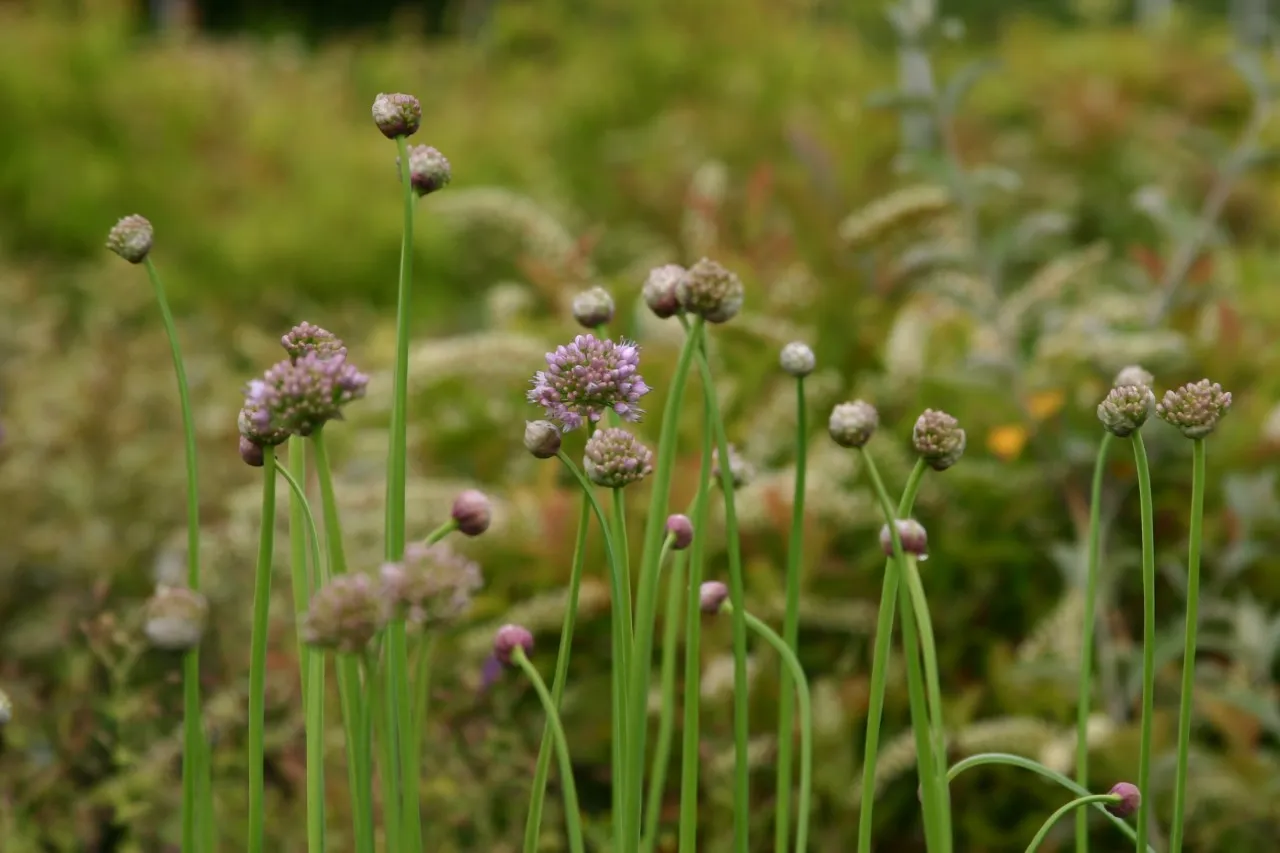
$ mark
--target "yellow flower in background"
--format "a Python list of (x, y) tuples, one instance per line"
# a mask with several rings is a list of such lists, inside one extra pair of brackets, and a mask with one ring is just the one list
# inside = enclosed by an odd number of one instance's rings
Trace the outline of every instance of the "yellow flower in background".
[(1012, 461), (1020, 455), (1024, 448), (1028, 439), (1028, 431), (1022, 426), (1015, 423), (994, 428), (988, 433), (986, 443), (988, 450), (1003, 461)]
[(1065, 394), (1062, 390), (1054, 389), (1036, 392), (1028, 396), (1026, 403), (1028, 412), (1035, 421), (1040, 422), (1052, 417), (1060, 411), (1065, 403)]

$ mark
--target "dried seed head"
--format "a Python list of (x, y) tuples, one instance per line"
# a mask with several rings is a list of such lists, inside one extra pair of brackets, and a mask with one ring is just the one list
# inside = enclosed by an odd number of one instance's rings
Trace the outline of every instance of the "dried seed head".
[(1150, 387), (1154, 386), (1154, 378), (1152, 374), (1140, 366), (1136, 365), (1131, 365), (1123, 368), (1118, 372), (1113, 382), (1113, 387), (1144, 385)]
[(851, 448), (863, 448), (870, 440), (879, 424), (878, 412), (872, 405), (861, 400), (838, 404), (834, 407), (829, 419), (829, 434), (838, 445)]
[(1224, 392), (1219, 384), (1203, 379), (1197, 382), (1187, 384), (1174, 391), (1168, 391), (1156, 407), (1156, 413), (1159, 417), (1180, 430), (1186, 438), (1202, 439), (1211, 433), (1232, 405), (1232, 396), (1230, 392)]
[[(408, 147), (410, 179), (411, 185), (417, 196), (422, 197), (445, 188), (451, 181), (451, 165), (447, 158), (436, 148), (424, 145)], [(397, 168), (399, 169), (399, 158), (397, 158)]]
[(477, 490), (465, 490), (457, 496), (452, 507), (451, 515), (457, 526), (457, 530), (467, 536), (477, 536), (485, 532), (489, 527), (491, 519), (491, 505), (487, 495)]
[(639, 346), (625, 340), (618, 343), (589, 334), (575, 336), (574, 341), (546, 354), (547, 370), (535, 373), (527, 398), (532, 403), (543, 407), (548, 419), (560, 423), (565, 431), (576, 429), (586, 420), (599, 421), (606, 410), (613, 409), (625, 422), (638, 422), (644, 413), (637, 402), (651, 390), (638, 372)]
[(1147, 385), (1127, 385), (1113, 388), (1097, 407), (1097, 415), (1106, 430), (1120, 437), (1127, 437), (1142, 427), (1155, 404), (1154, 394)]
[(144, 633), (152, 646), (163, 650), (186, 651), (199, 645), (206, 625), (208, 605), (203, 595), (186, 587), (158, 585), (146, 606)]
[[(927, 558), (927, 533), (924, 527), (917, 521), (913, 519), (903, 519), (895, 521), (904, 553), (913, 555), (922, 559)], [(882, 526), (880, 534), (880, 542), (885, 555), (892, 557), (894, 553), (892, 535), (887, 524)]]
[(956, 418), (942, 411), (926, 409), (917, 420), (913, 430), (913, 445), (917, 453), (934, 471), (943, 471), (957, 463), (966, 449), (966, 432), (960, 427)]
[(121, 218), (110, 231), (106, 243), (108, 249), (133, 264), (143, 263), (150, 251), (153, 243), (153, 229), (151, 223), (145, 218), (139, 215), (132, 215)]
[(689, 547), (692, 542), (694, 534), (692, 523), (686, 515), (680, 514), (673, 514), (668, 517), (666, 524), (666, 532), (673, 537), (671, 548), (675, 550), (683, 550)]
[(1133, 815), (1139, 810), (1141, 803), (1141, 793), (1135, 785), (1127, 782), (1119, 782), (1110, 789), (1109, 793), (1120, 798), (1119, 802), (1106, 805), (1107, 810), (1115, 816), (1123, 818)]
[[(754, 480), (757, 472), (754, 466), (739, 453), (733, 444), (728, 444), (729, 466), (729, 473), (735, 490), (742, 488)], [(722, 485), (722, 474), (718, 447), (712, 450), (711, 471), (712, 481), (718, 485)]]
[(615, 308), (614, 300), (609, 292), (602, 287), (596, 286), (578, 293), (572, 300), (572, 312), (576, 321), (587, 329), (595, 329), (610, 322), (614, 318)]
[(332, 332), (303, 320), (281, 338), (281, 344), (293, 362), (311, 353), (315, 353), (321, 357), (347, 354), (347, 350), (342, 340)]
[(589, 479), (595, 484), (611, 488), (621, 488), (641, 480), (652, 472), (653, 453), (628, 431), (620, 428), (607, 428), (595, 432), (587, 442), (584, 451), (584, 469)]
[(661, 319), (670, 318), (681, 311), (678, 289), (679, 282), (686, 272), (683, 267), (675, 264), (667, 264), (652, 269), (648, 275), (642, 289), (643, 299), (654, 315)]
[(383, 598), (371, 579), (366, 574), (347, 574), (336, 576), (318, 590), (312, 599), (303, 624), (303, 638), (306, 643), (317, 648), (333, 650), (340, 654), (359, 655), (364, 653), (369, 643), (383, 627), (386, 621), (387, 611)]
[(554, 424), (546, 420), (526, 421), (524, 436), (524, 446), (531, 454), (540, 459), (548, 459), (556, 456), (560, 449), (562, 442), (560, 429)]
[(376, 126), (389, 139), (411, 136), (420, 128), (422, 112), (421, 105), (417, 98), (406, 94), (385, 94), (379, 93), (372, 106), (372, 116)]
[(680, 307), (689, 313), (701, 316), (709, 323), (724, 323), (736, 316), (744, 305), (745, 289), (740, 278), (715, 261), (703, 258), (691, 267), (678, 279), (677, 292)]
[(483, 575), (478, 564), (441, 542), (430, 545), (415, 543), (407, 546), (402, 562), (383, 564), (381, 571), (382, 595), (390, 612), (416, 626), (431, 629), (450, 625), (470, 608), (472, 597), (483, 585)]
[(494, 655), (501, 664), (511, 666), (516, 648), (522, 649), (526, 657), (532, 653), (534, 646), (534, 639), (530, 631), (526, 627), (510, 624), (499, 627), (494, 639)]
[(785, 345), (780, 352), (780, 364), (784, 372), (796, 377), (803, 377), (812, 373), (816, 365), (816, 358), (811, 348), (803, 342), (792, 342)]
[(703, 582), (700, 588), (700, 609), (705, 614), (713, 615), (719, 613), (729, 595), (728, 587), (722, 582), (716, 581)]
[(243, 435), (239, 435), (239, 452), (242, 459), (246, 464), (252, 467), (263, 467), (265, 463), (265, 452), (263, 446), (255, 442)]

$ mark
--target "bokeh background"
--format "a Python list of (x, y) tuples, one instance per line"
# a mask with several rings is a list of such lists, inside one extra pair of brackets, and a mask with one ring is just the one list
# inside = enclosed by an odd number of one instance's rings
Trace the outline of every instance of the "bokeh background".
[[(411, 400), (410, 529), (433, 529), (460, 488), (485, 488), (497, 503), (492, 532), (469, 545), (489, 583), (436, 671), (423, 777), (432, 851), (517, 851), (541, 720), (535, 699), (513, 678), (482, 690), (480, 668), (495, 624), (523, 620), (539, 633), (538, 663), (549, 672), (571, 554), (576, 497), (556, 466), (536, 463), (520, 447), (527, 382), (546, 349), (575, 332), (567, 300), (595, 283), (616, 295), (618, 331), (639, 339), (658, 412), (679, 336), (637, 300), (649, 267), (713, 256), (745, 278), (746, 312), (715, 335), (713, 358), (733, 440), (760, 473), (739, 495), (752, 610), (778, 617), (794, 458), (793, 388), (775, 365), (780, 344), (802, 338), (815, 347), (801, 657), (813, 682), (818, 748), (814, 851), (851, 850), (857, 819), (869, 656), (881, 572), (876, 515), (855, 458), (824, 438), (831, 404), (862, 395), (883, 413), (874, 449), (896, 488), (910, 466), (909, 427), (926, 405), (954, 412), (969, 432), (969, 452), (958, 467), (927, 480), (917, 509), (933, 547), (927, 569), (954, 757), (988, 749), (1021, 753), (1068, 772), (1072, 761), (1088, 480), (1100, 431), (1093, 410), (1119, 368), (1137, 361), (1155, 373), (1159, 391), (1208, 375), (1235, 393), (1235, 407), (1210, 442), (1202, 643), (1197, 680), (1188, 849), (1258, 853), (1280, 849), (1280, 468), (1280, 221), (1273, 30), (1267, 0), (1038, 0), (845, 0), (431, 0), (427, 2), (0, 2), (0, 685), (14, 705), (0, 748), (0, 849), (7, 853), (176, 850), (180, 703), (177, 659), (144, 646), (140, 608), (156, 583), (183, 573), (181, 435), (167, 348), (144, 275), (101, 248), (117, 217), (142, 212), (156, 224), (156, 259), (175, 301), (198, 408), (205, 560), (212, 617), (202, 660), (224, 850), (243, 844), (243, 746), (256, 480), (235, 453), (241, 383), (277, 358), (278, 335), (302, 318), (335, 329), (374, 378), (370, 396), (333, 435), (353, 565), (377, 565), (400, 209), (393, 148), (372, 126), (368, 108), (378, 91), (412, 91), (426, 108), (420, 136), (452, 159), (454, 185), (419, 204)], [(1128, 445), (1116, 443), (1104, 492), (1105, 556), (1095, 717), (1089, 731), (1097, 789), (1135, 775), (1140, 659), (1137, 496)], [(1147, 430), (1155, 481), (1159, 583), (1155, 810), (1169, 816), (1186, 551), (1190, 443), (1157, 422)], [(267, 734), (271, 850), (303, 850), (303, 736), (285, 555), (275, 597)], [(607, 600), (596, 540), (564, 713), (596, 836), (607, 808)], [(976, 771), (953, 787), (959, 851), (1019, 851), (1064, 794), (1016, 772)], [(727, 630), (707, 625), (702, 849), (728, 849), (731, 753)], [(878, 779), (877, 851), (923, 850), (902, 671), (894, 665)], [(758, 850), (770, 841), (777, 661), (761, 650), (751, 671)], [(692, 416), (682, 437), (674, 504), (688, 500), (698, 465)], [(344, 775), (329, 773), (334, 849), (343, 849)], [(543, 850), (563, 850), (558, 797), (550, 796)], [(723, 535), (712, 529), (710, 573), (724, 573)], [(1123, 850), (1112, 829), (1095, 825), (1095, 850)], [(1069, 849), (1069, 827), (1043, 849)]]

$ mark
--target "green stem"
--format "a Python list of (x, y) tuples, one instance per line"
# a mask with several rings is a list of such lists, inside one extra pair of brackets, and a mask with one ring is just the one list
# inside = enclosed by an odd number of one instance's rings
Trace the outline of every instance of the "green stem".
[[(872, 816), (875, 799), (879, 739), (886, 689), (886, 678), (898, 592), (899, 580), (896, 562), (890, 556), (886, 561), (874, 645), (865, 739), (863, 775), (859, 821), (858, 853), (870, 853), (873, 825)], [(898, 506), (898, 517), (909, 517), (927, 466), (923, 459), (918, 459), (911, 472)]]
[[(206, 825), (205, 840), (213, 833), (212, 791), (209, 783), (210, 763), (200, 758), (209, 751), (201, 719), (199, 672), (199, 649), (197, 645), (185, 654), (183, 668), (184, 716), (184, 756), (182, 778), (183, 797), (182, 820), (182, 850), (186, 853), (195, 851), (197, 843), (197, 811), (200, 815), (199, 822)], [(200, 588), (200, 529), (195, 425), (189, 387), (176, 326), (159, 273), (151, 258), (144, 261), (170, 346), (183, 425), (186, 478), (188, 587), (197, 592)], [(203, 784), (197, 784), (197, 773), (201, 775)]]
[(1183, 662), (1181, 685), (1173, 814), (1169, 853), (1181, 853), (1184, 830), (1189, 744), (1193, 702), (1197, 638), (1205, 480), (1205, 443), (1203, 439), (1195, 439), (1193, 443), (1193, 467), (1189, 541), (1187, 599), (1185, 620)]
[[(637, 775), (632, 769), (627, 751), (633, 726), (646, 726), (646, 717), (635, 717), (627, 701), (627, 681), (631, 656), (635, 653), (631, 646), (634, 641), (633, 608), (631, 591), (632, 577), (630, 566), (625, 514), (625, 501), (622, 489), (615, 487), (612, 491), (612, 528), (622, 582), (618, 589), (619, 597), (611, 610), (611, 619), (620, 622), (618, 634), (624, 641), (615, 654), (615, 664), (610, 668), (614, 693), (618, 700), (619, 716), (618, 729), (622, 736), (611, 739), (611, 765), (613, 769), (612, 800), (615, 831), (629, 842), (634, 836), (638, 841), (638, 827), (633, 829), (626, 822), (630, 815), (627, 809), (632, 789), (638, 787)], [(618, 845), (620, 838), (614, 840), (619, 849), (626, 849)]]
[[(378, 667), (379, 655), (371, 654), (366, 667), (367, 696), (366, 723), (372, 734), (372, 749), (376, 751), (376, 762), (382, 803), (384, 842), (387, 850), (399, 853), (403, 839), (400, 804), (402, 793), (397, 786), (396, 768), (398, 756), (396, 743), (392, 736), (396, 723), (396, 709), (393, 696), (390, 700), (387, 695), (388, 664)], [(389, 662), (391, 653), (388, 648), (387, 657)], [(389, 629), (383, 636), (390, 637)]]
[(907, 554), (905, 558), (905, 573), (907, 588), (918, 626), (930, 715), (932, 745), (936, 767), (936, 780), (942, 792), (941, 806), (945, 819), (944, 849), (949, 850), (953, 842), (950, 830), (949, 800), (944, 781), (947, 767), (943, 709), (935, 642), (930, 613), (915, 555)]
[[(662, 796), (665, 788), (674, 732), (676, 673), (676, 661), (683, 594), (682, 584), (688, 556), (687, 549), (677, 553), (667, 581), (667, 596), (663, 613), (663, 643), (660, 673), (661, 693), (662, 699), (645, 812), (645, 829), (642, 848), (646, 853), (655, 851), (660, 822)], [(673, 536), (668, 535), (663, 548), (664, 558), (673, 541)]]
[[(302, 532), (304, 549), (301, 553), (301, 560), (303, 595), (299, 612), (299, 632), (301, 628), (301, 618), (308, 608), (308, 590), (310, 583), (307, 571), (306, 558), (307, 553), (305, 549), (309, 546), (312, 563), (320, 567), (322, 563), (319, 547), (320, 537), (311, 506), (297, 477), (287, 469), (277, 467), (275, 472), (285, 480), (291, 491), (291, 515), (296, 508), (300, 517), (299, 528)], [(304, 643), (302, 650), (304, 655), (309, 649)], [(295, 606), (299, 603), (295, 594)], [(291, 549), (294, 544), (291, 536)]]
[(304, 658), (309, 671), (305, 712), (307, 779), (306, 785), (307, 809), (307, 853), (324, 853), (326, 845), (324, 750), (324, 686), (325, 682), (324, 655), (315, 651), (310, 651)]
[(251, 853), (259, 853), (263, 850), (265, 829), (264, 776), (265, 677), (269, 624), (269, 611), (274, 544), (276, 489), (276, 464), (274, 447), (264, 448), (262, 504), (253, 607), (249, 682), (248, 757), (249, 789), (247, 850)]
[(512, 661), (525, 673), (541, 700), (548, 723), (551, 727), (561, 772), (566, 821), (571, 853), (583, 853), (584, 849), (581, 825), (581, 815), (571, 761), (566, 738), (557, 709), (543, 680), (526, 655), (522, 647), (517, 646), (511, 656)]
[(1150, 789), (1150, 778), (1154, 693), (1155, 611), (1155, 567), (1153, 510), (1149, 464), (1140, 430), (1131, 435), (1137, 470), (1141, 510), (1142, 568), (1144, 612), (1143, 639), (1143, 682), (1138, 789), (1144, 793), (1137, 816), (1137, 848), (1141, 851), (1146, 845), (1149, 832), (1151, 797), (1145, 795)]
[[(1092, 664), (1095, 641), (1096, 602), (1101, 553), (1101, 498), (1107, 460), (1114, 435), (1105, 431), (1098, 448), (1092, 480), (1088, 537), (1087, 570), (1078, 693), (1076, 757), (1076, 781), (1087, 790), (1089, 784), (1088, 775), (1089, 750), (1088, 724), (1092, 701)], [(1089, 853), (1088, 812), (1082, 809), (1076, 815), (1076, 853)]]
[(291, 488), (289, 511), (290, 565), (296, 631), (304, 707), (304, 715), (309, 693), (307, 688), (310, 674), (307, 662), (308, 648), (303, 640), (302, 629), (302, 615), (306, 612), (312, 591), (307, 571), (307, 519), (306, 500), (301, 484), (305, 479), (306, 454), (303, 439), (295, 436), (288, 441), (287, 468), (279, 469)]
[[(789, 543), (786, 576), (786, 598), (783, 635), (787, 648), (795, 651), (798, 647), (799, 609), (803, 547), (805, 483), (807, 464), (807, 417), (803, 376), (796, 378), (796, 452), (792, 523)], [(795, 704), (788, 669), (785, 665), (780, 672), (775, 832), (775, 853), (786, 853), (791, 820), (790, 815), (792, 788), (792, 760)], [(798, 848), (798, 853), (803, 853), (803, 848)]]
[(1026, 849), (1026, 853), (1034, 853), (1045, 839), (1053, 827), (1062, 818), (1072, 811), (1079, 809), (1083, 814), (1083, 807), (1094, 804), (1112, 805), (1120, 801), (1120, 797), (1112, 794), (1091, 794), (1079, 797), (1063, 805), (1051, 815), (1043, 824)]

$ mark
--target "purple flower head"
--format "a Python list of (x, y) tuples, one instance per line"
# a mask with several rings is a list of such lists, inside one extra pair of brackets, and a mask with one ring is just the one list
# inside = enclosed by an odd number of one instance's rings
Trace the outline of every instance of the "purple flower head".
[(303, 638), (306, 643), (317, 648), (330, 649), (342, 654), (361, 654), (386, 622), (386, 608), (370, 578), (363, 574), (346, 574), (335, 577), (317, 591), (304, 618)]
[(640, 422), (644, 410), (636, 404), (650, 389), (638, 372), (639, 349), (636, 344), (626, 341), (601, 340), (590, 334), (580, 334), (570, 344), (561, 346), (546, 355), (548, 369), (535, 374), (528, 396), (529, 402), (542, 406), (548, 418), (559, 423), (565, 432), (578, 428), (586, 420), (599, 421), (607, 409), (613, 409), (625, 422)]
[[(447, 186), (451, 180), (451, 165), (445, 156), (434, 147), (422, 145), (408, 147), (410, 180), (414, 191), (420, 197), (437, 191)], [(396, 164), (399, 166), (399, 157)]]
[(1223, 391), (1220, 385), (1207, 379), (1203, 379), (1197, 382), (1186, 384), (1175, 390), (1166, 392), (1162, 400), (1156, 407), (1156, 413), (1159, 417), (1180, 430), (1186, 438), (1203, 439), (1211, 433), (1232, 405), (1232, 393)]
[(131, 263), (138, 264), (144, 261), (152, 248), (153, 240), (153, 229), (151, 223), (145, 218), (136, 214), (121, 218), (109, 233), (106, 243), (107, 248)]
[(281, 338), (281, 344), (294, 362), (313, 351), (322, 357), (347, 354), (347, 350), (341, 339), (332, 332), (305, 321), (295, 326)]
[(381, 571), (382, 594), (393, 614), (423, 628), (435, 628), (449, 624), (462, 615), (470, 605), (472, 594), (481, 588), (484, 580), (479, 565), (442, 543), (427, 545), (415, 543), (408, 545), (402, 562), (385, 564)]
[(595, 484), (610, 488), (621, 488), (639, 481), (650, 474), (653, 469), (653, 453), (628, 431), (620, 428), (605, 428), (597, 431), (586, 443), (584, 450), (584, 467), (587, 477)]
[(240, 418), (241, 435), (264, 445), (278, 444), (291, 434), (309, 435), (328, 421), (341, 418), (341, 409), (347, 404), (364, 396), (369, 378), (348, 362), (345, 353), (336, 353), (326, 356), (312, 350), (294, 361), (284, 360), (271, 367), (261, 379), (252, 381), (246, 390), (246, 402)]
[(376, 126), (389, 139), (411, 136), (420, 128), (422, 116), (422, 108), (418, 99), (411, 95), (399, 93), (391, 94), (379, 93), (372, 107), (372, 116)]

